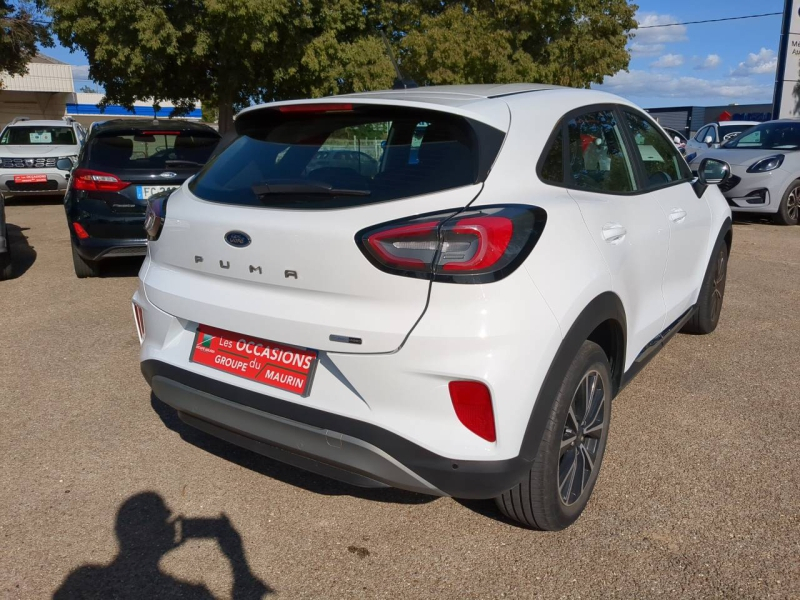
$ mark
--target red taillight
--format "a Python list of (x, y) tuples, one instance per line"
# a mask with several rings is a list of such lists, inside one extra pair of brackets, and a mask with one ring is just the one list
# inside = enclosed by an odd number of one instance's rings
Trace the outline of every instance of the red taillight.
[(90, 191), (100, 191), (117, 192), (129, 186), (131, 183), (120, 180), (117, 176), (112, 174), (88, 169), (76, 169), (73, 173), (71, 178), (73, 188), (77, 190)]
[(312, 104), (295, 104), (282, 106), (278, 106), (278, 110), (283, 113), (317, 113), (340, 112), (353, 111), (353, 105), (346, 103), (314, 103)]
[(73, 221), (72, 225), (77, 237), (80, 239), (86, 239), (90, 237), (88, 233), (80, 223), (74, 222)]
[(503, 277), (515, 269), (529, 253), (542, 233), (547, 214), (540, 208), (518, 205), (480, 207), (453, 215), (453, 211), (385, 224), (359, 232), (356, 239), (365, 255), (378, 267), (389, 273), (455, 283), (477, 283), (494, 281)]
[(496, 431), (490, 391), (485, 384), (474, 381), (453, 381), (449, 383), (450, 397), (457, 416), (462, 424), (468, 429), (480, 437), (490, 442), (496, 442)]
[(144, 340), (145, 334), (145, 329), (143, 317), (143, 312), (141, 307), (137, 304), (133, 302), (133, 309), (137, 331), (140, 342)]

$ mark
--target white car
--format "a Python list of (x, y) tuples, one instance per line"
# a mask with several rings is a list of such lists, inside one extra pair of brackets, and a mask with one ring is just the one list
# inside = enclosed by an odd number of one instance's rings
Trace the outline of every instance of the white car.
[(732, 140), (719, 149), (707, 152), (700, 157), (692, 157), (691, 165), (695, 169), (703, 158), (710, 157), (727, 162), (732, 167), (731, 176), (721, 187), (734, 212), (770, 214), (775, 223), (782, 225), (797, 225), (800, 221), (800, 121), (787, 119), (762, 123)]
[(750, 128), (759, 124), (757, 121), (724, 121), (709, 123), (700, 128), (695, 135), (687, 141), (685, 150), (688, 159), (705, 155), (708, 150), (718, 148), (723, 144), (733, 139)]
[(63, 120), (31, 120), (24, 117), (16, 118), (0, 132), (0, 192), (8, 196), (49, 195), (65, 193), (69, 183), (70, 172), (76, 163), (86, 132), (80, 124), (68, 117)]
[[(156, 396), (174, 408), (187, 423), (255, 452), (361, 486), (387, 486), (460, 498), (496, 498), (502, 513), (531, 527), (557, 531), (578, 519), (596, 482), (606, 444), (612, 400), (677, 330), (711, 333), (720, 317), (731, 236), (731, 212), (714, 183), (725, 180), (727, 165), (708, 160), (696, 181), (673, 143), (645, 112), (619, 97), (596, 91), (516, 84), (418, 88), (261, 105), (242, 111), (235, 122), (239, 137), (178, 191), (150, 202), (146, 223), (150, 243), (132, 305), (141, 344), (141, 369)], [(377, 174), (365, 175), (348, 166), (305, 170), (318, 153), (348, 140), (363, 148), (383, 148)]]

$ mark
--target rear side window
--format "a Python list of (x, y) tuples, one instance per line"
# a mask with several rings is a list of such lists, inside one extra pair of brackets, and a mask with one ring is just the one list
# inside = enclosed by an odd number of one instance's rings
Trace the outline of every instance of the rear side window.
[(26, 126), (15, 126), (7, 128), (0, 139), (0, 145), (74, 145), (77, 143), (72, 127)]
[(614, 112), (603, 110), (585, 113), (569, 120), (567, 124), (569, 139), (569, 185), (580, 189), (593, 190), (609, 193), (623, 193), (635, 191), (635, 180), (631, 163), (622, 140), (622, 134)]
[(138, 129), (102, 132), (91, 140), (88, 147), (88, 164), (90, 168), (105, 169), (128, 169), (153, 170), (173, 168), (200, 168), (207, 162), (219, 140), (219, 135), (213, 131), (179, 130), (171, 131)]
[[(349, 105), (294, 105), (253, 111), (237, 119), (238, 138), (212, 161), (191, 181), (190, 190), (201, 199), (228, 204), (318, 209), (368, 204), (433, 193), (476, 183), (479, 171), (479, 138), (469, 120), (448, 113), (389, 106)], [(499, 151), (502, 133), (492, 130), (499, 135), (494, 155)]]
[(554, 139), (547, 155), (542, 163), (541, 172), (541, 177), (543, 181), (559, 185), (563, 184), (564, 176), (563, 145), (563, 127), (559, 126), (559, 132)]
[(654, 188), (674, 182), (688, 179), (692, 176), (689, 168), (674, 144), (663, 133), (658, 127), (641, 115), (625, 111), (625, 118), (632, 134), (640, 157), (643, 162), (647, 181), (647, 188)]

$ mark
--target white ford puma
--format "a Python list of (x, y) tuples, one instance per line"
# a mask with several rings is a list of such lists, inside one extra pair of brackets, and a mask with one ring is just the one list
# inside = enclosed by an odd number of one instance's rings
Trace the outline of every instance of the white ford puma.
[(267, 456), (356, 485), (397, 488), (462, 498), (496, 498), (502, 513), (531, 527), (556, 531), (570, 525), (584, 509), (598, 476), (607, 440), (612, 400), (677, 330), (709, 334), (720, 318), (731, 238), (730, 209), (716, 186), (730, 174), (726, 163), (708, 159), (695, 179), (673, 143), (646, 114), (623, 99), (600, 92), (517, 84), (422, 88), (268, 104), (244, 110), (236, 120), (237, 136), (194, 178), (173, 193), (151, 198), (146, 224), (151, 242), (133, 301), (141, 348), (141, 368), (155, 395), (194, 427)]

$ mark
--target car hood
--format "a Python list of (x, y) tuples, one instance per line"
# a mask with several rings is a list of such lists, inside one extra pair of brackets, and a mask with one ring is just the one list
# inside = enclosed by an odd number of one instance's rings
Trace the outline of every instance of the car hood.
[(0, 157), (49, 157), (74, 156), (79, 153), (79, 147), (75, 145), (52, 145), (42, 144), (40, 145), (0, 145)]
[(700, 159), (713, 158), (727, 162), (731, 165), (742, 166), (749, 166), (761, 159), (780, 154), (789, 155), (796, 151), (781, 150), (743, 149), (729, 149), (722, 148), (714, 150), (710, 150), (706, 152), (702, 152), (698, 157)]

